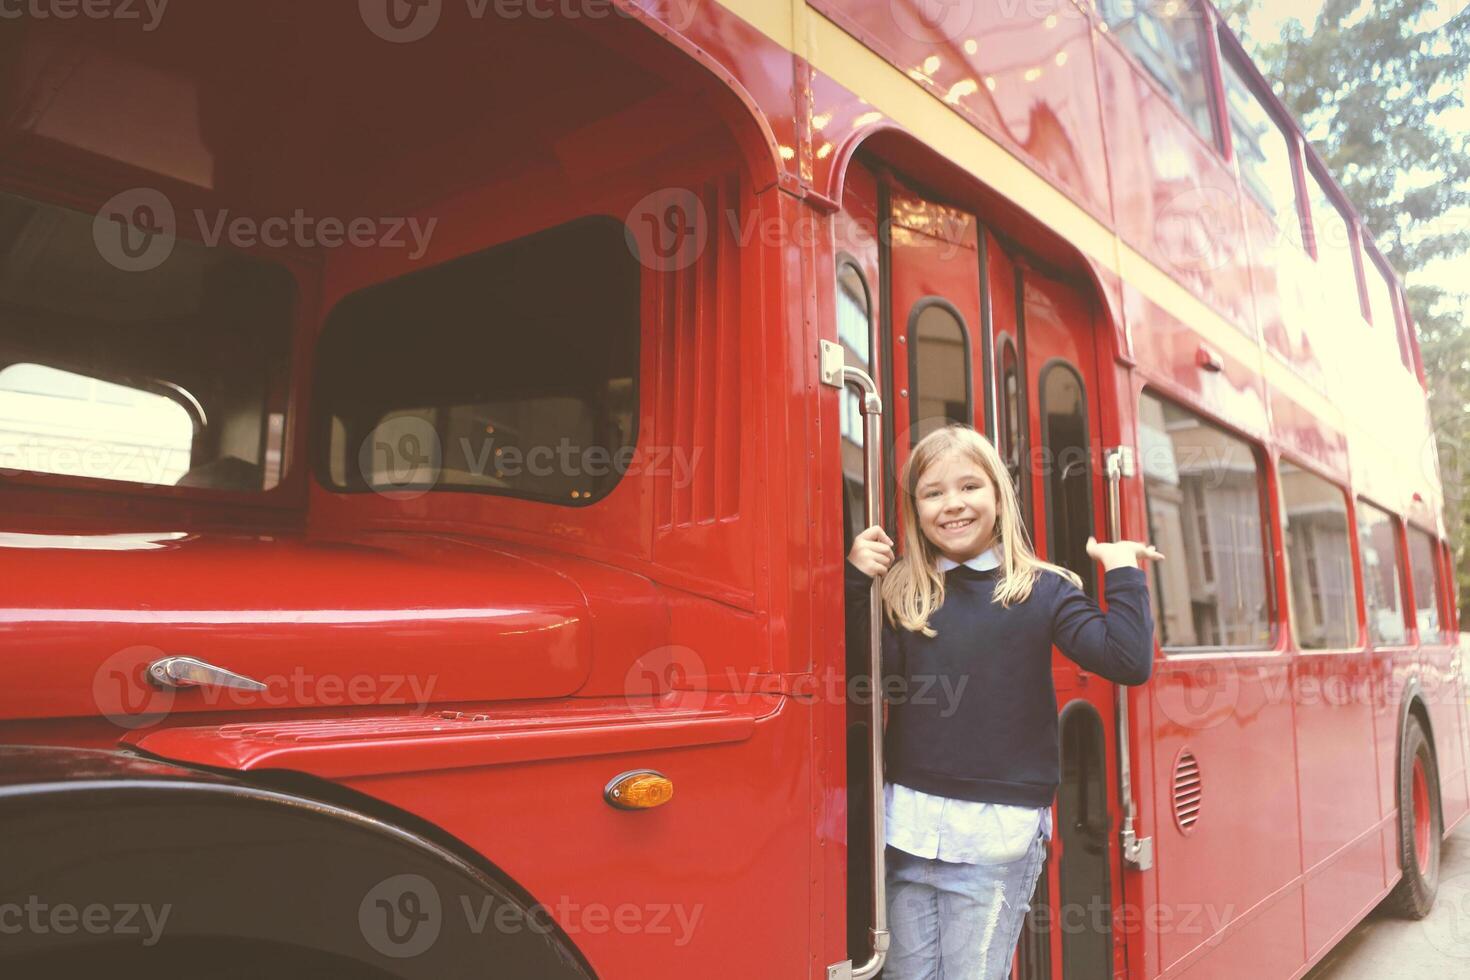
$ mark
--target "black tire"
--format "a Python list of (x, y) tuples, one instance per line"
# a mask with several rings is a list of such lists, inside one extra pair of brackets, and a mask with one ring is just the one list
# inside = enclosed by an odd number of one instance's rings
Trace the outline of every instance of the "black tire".
[[(1440, 856), (1443, 832), (1440, 808), (1440, 790), (1433, 747), (1418, 717), (1409, 713), (1401, 740), (1397, 788), (1399, 855), (1402, 878), (1383, 903), (1384, 910), (1394, 915), (1411, 919), (1422, 919), (1428, 915), (1434, 904), (1440, 877)], [(1414, 785), (1416, 760), (1423, 774), (1425, 791), (1416, 798)], [(1416, 830), (1422, 817), (1427, 819), (1428, 831), (1423, 854)], [(1418, 813), (1427, 804), (1428, 813)]]

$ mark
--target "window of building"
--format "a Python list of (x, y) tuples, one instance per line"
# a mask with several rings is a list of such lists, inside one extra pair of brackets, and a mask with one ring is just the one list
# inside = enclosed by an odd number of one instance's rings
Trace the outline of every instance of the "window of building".
[(295, 284), (286, 270), (228, 250), (178, 238), (140, 268), (129, 248), (142, 242), (132, 226), (97, 221), (97, 216), (0, 193), (0, 469), (130, 483), (256, 493), (276, 485), (281, 471)]
[(1101, 11), (1108, 29), (1134, 57), (1144, 69), (1164, 90), (1201, 136), (1210, 143), (1217, 143), (1209, 82), (1210, 72), (1204, 10), (1193, 0), (1172, 0), (1164, 4), (1149, 0), (1101, 0)]
[(1358, 643), (1349, 518), (1345, 495), (1337, 486), (1283, 459), (1279, 468), (1286, 551), (1290, 581), (1289, 597), (1294, 632), (1300, 649), (1348, 649)]
[(1358, 504), (1358, 529), (1362, 562), (1365, 601), (1370, 638), (1375, 645), (1384, 646), (1402, 645), (1407, 642), (1407, 634), (1400, 561), (1395, 519), (1383, 510), (1360, 500)]
[(327, 454), (321, 477), (333, 488), (348, 491), (475, 491), (513, 495), (577, 507), (608, 494), (629, 466), (636, 437), (641, 268), (617, 219), (588, 217), (379, 285), (344, 298), (330, 316), (319, 351), (318, 422)]
[(911, 344), (910, 377), (911, 445), (930, 432), (951, 422), (973, 424), (971, 401), (969, 343), (964, 322), (955, 309), (943, 300), (928, 298), (919, 302), (910, 318), (909, 333)]
[(1223, 49), (1222, 70), (1235, 158), (1242, 182), (1274, 218), (1278, 231), (1300, 249), (1302, 245), (1302, 224), (1298, 207), (1291, 145), (1281, 124), (1258, 96), (1246, 70), (1238, 64), (1238, 56), (1233, 50)]
[(1265, 648), (1271, 645), (1271, 621), (1267, 531), (1263, 520), (1262, 481), (1258, 455), (1251, 445), (1180, 407), (1145, 392), (1140, 401), (1139, 441), (1146, 491), (1150, 541), (1171, 559), (1152, 570), (1154, 612), (1161, 645), (1168, 648)]
[(1409, 557), (1413, 584), (1415, 605), (1415, 617), (1421, 642), (1438, 642), (1442, 626), (1440, 597), (1441, 589), (1439, 569), (1436, 559), (1437, 550), (1434, 537), (1417, 528), (1410, 527), (1408, 531)]

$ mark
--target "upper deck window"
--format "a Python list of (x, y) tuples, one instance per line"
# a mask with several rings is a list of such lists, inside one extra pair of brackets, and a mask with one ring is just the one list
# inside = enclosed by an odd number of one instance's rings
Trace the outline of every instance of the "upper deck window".
[(1101, 11), (1108, 28), (1165, 91), (1202, 137), (1210, 143), (1217, 143), (1208, 79), (1210, 75), (1206, 51), (1203, 10), (1192, 0), (1171, 0), (1161, 3), (1150, 0), (1101, 0)]
[(1362, 315), (1356, 268), (1353, 254), (1354, 246), (1350, 223), (1326, 186), (1324, 179), (1314, 171), (1309, 171), (1308, 178), (1313, 234), (1325, 308), (1350, 322), (1361, 321)]
[(227, 250), (179, 239), (141, 266), (109, 236), (134, 234), (97, 216), (0, 193), (0, 468), (86, 479), (257, 493), (278, 483), (283, 451), (294, 281), (284, 270)]
[(1232, 50), (1223, 50), (1222, 68), (1234, 151), (1242, 182), (1274, 218), (1279, 231), (1300, 248), (1302, 227), (1298, 206), (1291, 146), (1281, 125), (1257, 95), (1253, 86), (1247, 81), (1248, 73), (1237, 62), (1238, 56)]
[(640, 265), (626, 239), (623, 225), (611, 217), (589, 217), (366, 289), (345, 298), (331, 314), (319, 349), (318, 430), (328, 453), (320, 476), (333, 489), (352, 491), (475, 491), (513, 495), (577, 507), (607, 495), (631, 464), (636, 435), (638, 345), (640, 325)]
[(1365, 250), (1363, 254), (1363, 265), (1372, 323), (1375, 332), (1382, 331), (1382, 337), (1393, 336), (1402, 363), (1407, 367), (1411, 367), (1411, 360), (1397, 314), (1392, 275), (1387, 271), (1386, 265), (1371, 251)]

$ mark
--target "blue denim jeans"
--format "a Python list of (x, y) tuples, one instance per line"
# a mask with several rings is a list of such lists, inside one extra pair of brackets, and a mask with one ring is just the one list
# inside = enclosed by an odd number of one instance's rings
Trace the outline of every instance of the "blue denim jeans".
[(886, 980), (1004, 980), (1009, 977), (1012, 958), (1046, 853), (1046, 841), (1039, 832), (1028, 851), (1017, 860), (998, 864), (953, 863), (919, 857), (891, 846), (886, 848), (887, 888), (890, 947), (882, 976)]

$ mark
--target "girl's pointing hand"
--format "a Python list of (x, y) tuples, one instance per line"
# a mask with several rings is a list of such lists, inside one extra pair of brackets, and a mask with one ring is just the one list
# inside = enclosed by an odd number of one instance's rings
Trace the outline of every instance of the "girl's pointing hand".
[(1150, 544), (1127, 540), (1112, 542), (1098, 542), (1093, 536), (1089, 536), (1086, 547), (1087, 554), (1104, 565), (1105, 570), (1122, 567), (1137, 567), (1141, 560), (1163, 561), (1165, 557)]

